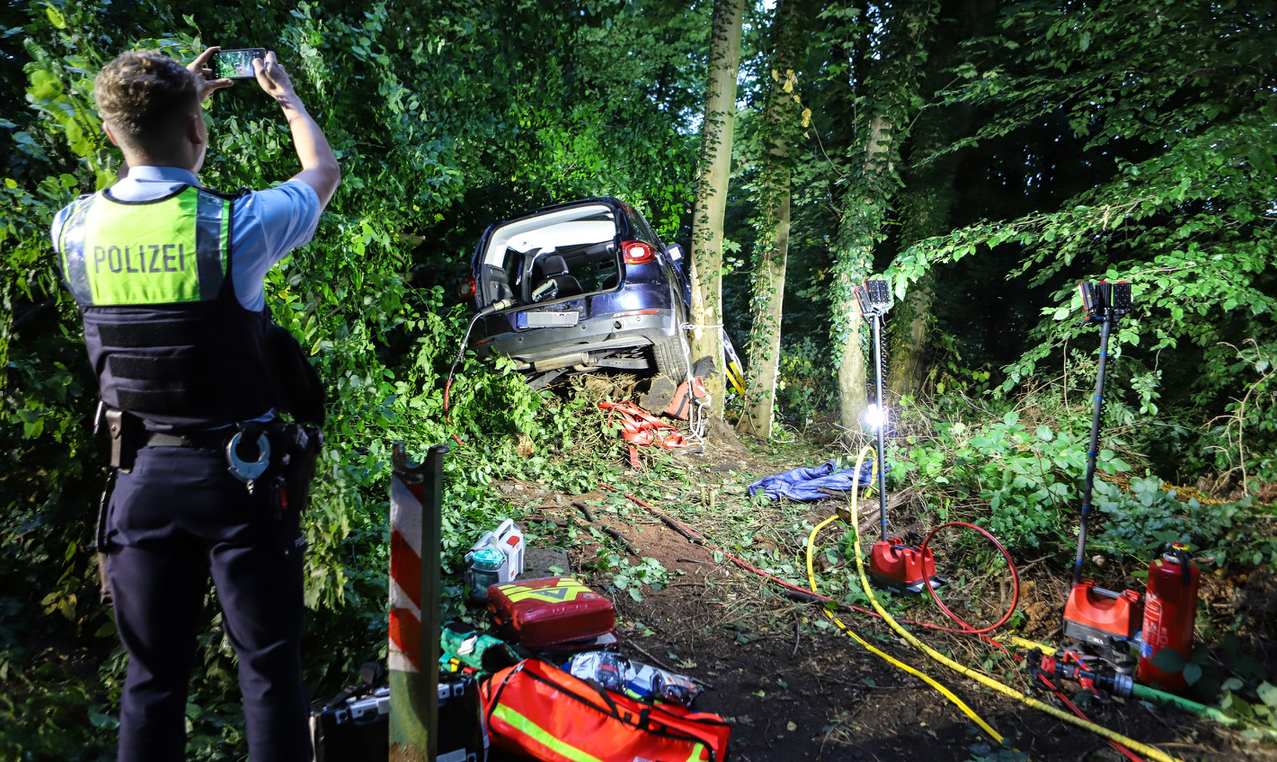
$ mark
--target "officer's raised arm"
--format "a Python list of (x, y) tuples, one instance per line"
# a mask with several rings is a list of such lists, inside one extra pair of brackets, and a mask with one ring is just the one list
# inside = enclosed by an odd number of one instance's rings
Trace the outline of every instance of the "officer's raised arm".
[(304, 182), (315, 190), (323, 206), (327, 205), (341, 180), (340, 170), (335, 156), (320, 128), (305, 108), (293, 87), (286, 71), (277, 61), (275, 51), (268, 51), (264, 60), (252, 59), (257, 81), (263, 90), (279, 103), (289, 124), (297, 153), (302, 165), (302, 171), (292, 178)]

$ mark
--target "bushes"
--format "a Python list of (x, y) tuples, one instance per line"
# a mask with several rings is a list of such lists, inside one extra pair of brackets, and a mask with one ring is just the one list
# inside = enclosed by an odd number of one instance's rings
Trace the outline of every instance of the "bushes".
[[(1014, 554), (1057, 552), (1063, 564), (1077, 535), (1089, 440), (1089, 424), (1081, 410), (1067, 411), (1049, 389), (1040, 390), (1013, 409), (1011, 401), (992, 401), (982, 408), (969, 402), (945, 412), (921, 406), (907, 398), (900, 408), (904, 446), (889, 450), (891, 488), (911, 487), (924, 493), (943, 519), (957, 513), (991, 530)], [(1088, 547), (1120, 560), (1131, 556), (1146, 562), (1163, 542), (1190, 542), (1194, 551), (1214, 559), (1207, 564), (1222, 569), (1260, 565), (1277, 560), (1277, 542), (1270, 531), (1254, 533), (1255, 520), (1273, 521), (1272, 509), (1258, 506), (1248, 497), (1235, 503), (1194, 497), (1186, 500), (1156, 477), (1136, 475), (1149, 466), (1135, 455), (1117, 453), (1126, 448), (1124, 437), (1141, 433), (1129, 427), (1114, 435), (1103, 433), (1092, 497), (1093, 533)]]
[(837, 390), (827, 351), (823, 350), (809, 336), (795, 342), (787, 342), (780, 354), (779, 369), (776, 396), (778, 417), (789, 425), (804, 429), (815, 420), (836, 407)]
[(1113, 484), (1097, 485), (1096, 506), (1105, 517), (1095, 545), (1112, 551), (1150, 558), (1162, 544), (1170, 542), (1187, 542), (1194, 551), (1211, 557), (1210, 565), (1217, 569), (1257, 566), (1277, 562), (1277, 539), (1255, 531), (1257, 519), (1271, 521), (1277, 517), (1256, 507), (1250, 495), (1237, 502), (1202, 500), (1192, 497), (1185, 501), (1179, 499), (1178, 491), (1156, 478), (1132, 478), (1126, 491)]
[[(994, 418), (991, 411), (964, 410), (961, 420), (934, 419), (915, 405), (903, 405), (901, 411), (906, 426), (926, 428), (905, 438), (909, 445), (906, 456), (892, 463), (891, 479), (929, 493), (943, 496), (941, 501), (959, 509), (978, 510), (987, 502), (988, 518), (981, 521), (1010, 548), (1053, 549), (1074, 532), (1085, 469), (1089, 433), (1058, 429), (1044, 422), (1021, 421), (1021, 413), (1011, 409)], [(1111, 474), (1129, 470), (1129, 466), (1109, 449), (1100, 451), (1096, 470)], [(1035, 412), (1038, 420), (1047, 420), (1040, 410)]]

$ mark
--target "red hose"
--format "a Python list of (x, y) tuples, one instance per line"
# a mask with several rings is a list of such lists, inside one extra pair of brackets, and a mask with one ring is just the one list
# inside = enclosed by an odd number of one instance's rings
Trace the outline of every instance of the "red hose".
[[(1003, 625), (1012, 615), (1018, 605), (1019, 587), (1018, 572), (1009, 554), (1004, 547), (991, 533), (979, 526), (965, 522), (948, 522), (932, 529), (925, 538), (919, 551), (925, 553), (933, 536), (941, 529), (952, 526), (959, 526), (973, 529), (985, 536), (1003, 555), (1011, 572), (1013, 581), (1013, 598), (1005, 615), (997, 623), (985, 628), (974, 628), (959, 617), (940, 601), (929, 578), (926, 579), (926, 586), (933, 600), (942, 611), (965, 629), (960, 630), (932, 625), (926, 625), (934, 629), (960, 634), (974, 634), (1005, 652), (1010, 653), (1003, 645), (985, 634)], [(1059, 690), (1043, 675), (1038, 675), (1043, 683), (1078, 717), (1088, 722), (1093, 722), (1069, 697)], [(1117, 742), (1111, 740), (1107, 742), (1117, 751), (1133, 762), (1144, 762), (1144, 760)], [(1010, 654), (1022, 663), (1023, 659), (1016, 654)]]
[[(1059, 690), (1047, 679), (1045, 675), (1039, 675), (1040, 680), (1053, 691), (1057, 698), (1069, 708), (1076, 716), (1089, 723), (1094, 723), (1069, 697)], [(1145, 762), (1145, 760), (1132, 752), (1128, 749), (1115, 741), (1106, 739), (1110, 746), (1133, 762)]]
[(932, 529), (925, 538), (920, 548), (920, 553), (925, 553), (933, 536), (940, 530), (948, 527), (959, 526), (975, 530), (987, 538), (1004, 557), (1011, 572), (1013, 584), (1013, 596), (1009, 607), (1003, 617), (994, 624), (983, 628), (974, 628), (959, 617), (940, 601), (929, 578), (925, 578), (926, 587), (936, 605), (947, 615), (965, 629), (961, 630), (934, 625), (932, 629), (961, 634), (984, 634), (999, 628), (1009, 620), (1018, 605), (1019, 585), (1018, 573), (1015, 565), (1007, 550), (990, 532), (974, 524), (959, 521), (942, 524)]
[[(743, 568), (797, 593), (827, 602), (834, 602), (833, 598), (791, 583), (759, 569), (716, 546), (703, 535), (674, 518), (667, 516), (667, 518), (688, 533), (695, 536), (709, 547)], [(965, 632), (929, 623), (906, 619), (896, 619), (901, 622), (928, 629), (955, 632)], [(624, 493), (625, 497), (657, 516), (657, 511), (646, 502), (629, 493)], [(882, 618), (877, 612), (854, 605), (843, 604), (853, 611), (877, 618)], [(613, 492), (620, 492), (616, 488), (600, 482), (599, 486)], [(987, 639), (1000, 647), (998, 642)]]

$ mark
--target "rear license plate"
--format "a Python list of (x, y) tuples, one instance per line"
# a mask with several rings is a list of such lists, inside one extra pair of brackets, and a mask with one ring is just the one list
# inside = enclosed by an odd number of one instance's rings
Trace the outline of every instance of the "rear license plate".
[(579, 318), (579, 313), (575, 311), (569, 312), (525, 312), (517, 314), (517, 327), (521, 329), (547, 327), (571, 327), (577, 325)]

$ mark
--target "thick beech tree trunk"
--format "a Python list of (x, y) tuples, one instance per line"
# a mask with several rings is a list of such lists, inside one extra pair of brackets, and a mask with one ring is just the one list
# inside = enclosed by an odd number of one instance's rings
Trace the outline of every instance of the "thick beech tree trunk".
[(846, 436), (852, 437), (861, 430), (861, 421), (867, 405), (867, 375), (861, 340), (863, 321), (851, 289), (874, 270), (874, 245), (886, 238), (885, 224), (901, 185), (892, 166), (899, 160), (899, 147), (907, 138), (917, 111), (920, 65), (927, 58), (925, 40), (939, 15), (939, 0), (903, 0), (886, 6), (877, 43), (869, 52), (868, 75), (854, 83), (862, 88), (869, 112), (874, 115), (863, 129), (864, 163), (853, 175), (841, 204), (843, 235), (832, 288), (833, 338), (839, 353), (838, 379), (841, 421)]
[[(844, 215), (861, 234), (853, 237), (849, 249), (843, 252), (834, 293), (833, 314), (836, 321), (843, 321), (841, 328), (835, 324), (835, 334), (842, 337), (838, 375), (838, 385), (840, 401), (840, 423), (847, 434), (858, 431), (867, 406), (867, 365), (861, 343), (861, 330), (865, 323), (852, 292), (852, 287), (870, 273), (873, 263), (874, 231), (880, 228), (886, 209), (885, 200), (872, 198), (867, 194), (848, 194)], [(881, 175), (890, 172), (889, 156), (892, 126), (888, 118), (881, 114), (871, 119), (863, 173), (863, 188), (870, 189), (882, 186)]]
[(744, 0), (714, 0), (709, 76), (693, 227), (691, 282), (691, 318), (693, 325), (692, 360), (711, 356), (716, 370), (705, 380), (707, 389), (712, 398), (711, 416), (721, 418), (724, 398), (723, 353), (720, 335), (722, 320), (722, 265), (723, 225), (730, 173), (737, 79), (739, 67)]
[(783, 185), (772, 189), (776, 196), (766, 212), (772, 231), (767, 248), (759, 253), (759, 260), (753, 276), (753, 321), (748, 352), (748, 370), (746, 376), (746, 416), (742, 418), (738, 429), (764, 439), (770, 439), (774, 420), (774, 402), (780, 350), (782, 308), (785, 289), (786, 262), (789, 236), (791, 196), (788, 171), (783, 171)]
[(930, 326), (934, 296), (934, 276), (929, 272), (910, 289), (900, 311), (908, 320), (904, 331), (900, 332), (893, 344), (894, 354), (889, 365), (887, 386), (896, 396), (915, 395), (922, 390), (925, 380), (926, 370), (923, 361), (928, 341), (928, 330)]
[(752, 279), (752, 326), (748, 349), (748, 369), (746, 377), (746, 413), (737, 429), (764, 439), (771, 438), (781, 336), (781, 326), (790, 225), (791, 181), (789, 134), (797, 131), (804, 118), (795, 91), (796, 80), (793, 69), (800, 25), (796, 0), (779, 0), (772, 29), (773, 48), (768, 98), (763, 120), (765, 150), (762, 156), (760, 204), (763, 208), (763, 222)]
[[(903, 248), (915, 242), (947, 231), (951, 208), (955, 199), (954, 183), (957, 157), (951, 153), (905, 173), (905, 186), (900, 195), (901, 243)], [(927, 371), (923, 363), (928, 340), (935, 289), (934, 272), (929, 272), (910, 288), (901, 304), (896, 307), (891, 359), (887, 384), (895, 395), (916, 394), (923, 388)], [(932, 109), (921, 114), (915, 129), (914, 155), (924, 157), (948, 143), (955, 124), (954, 114)]]
[[(898, 206), (900, 213), (900, 246), (901, 251), (921, 240), (950, 231), (951, 212), (957, 200), (956, 183), (960, 154), (951, 151), (935, 159), (929, 158), (968, 130), (973, 117), (971, 105), (954, 107), (931, 106), (919, 114), (913, 131), (914, 141)], [(930, 338), (938, 273), (933, 270), (923, 275), (909, 290), (898, 307), (891, 341), (888, 386), (895, 395), (918, 394), (926, 386), (928, 371), (925, 360)], [(921, 96), (930, 102), (938, 91), (949, 85), (960, 39), (990, 35), (995, 4), (984, 0), (948, 0), (941, 18), (962, 20), (942, 32), (939, 28), (928, 32), (923, 44), (930, 53), (926, 59)]]

